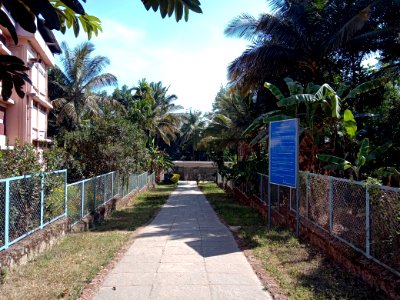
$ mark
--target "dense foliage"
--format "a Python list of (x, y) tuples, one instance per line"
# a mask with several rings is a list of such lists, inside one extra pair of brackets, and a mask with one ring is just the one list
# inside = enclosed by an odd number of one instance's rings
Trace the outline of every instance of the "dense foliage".
[(64, 158), (64, 153), (62, 149), (55, 146), (51, 147), (40, 152), (36, 151), (35, 146), (28, 144), (20, 145), (17, 141), (12, 149), (4, 150), (0, 151), (0, 178), (4, 178), (24, 175), (34, 173), (40, 173), (45, 170), (48, 171), (52, 171), (61, 169), (65, 167)]
[(100, 117), (96, 117), (89, 119), (77, 130), (64, 132), (60, 139), (62, 139), (64, 148), (74, 163), (70, 168), (69, 176), (79, 177), (80, 174), (85, 177), (89, 177), (117, 170), (127, 173), (139, 172), (146, 169), (146, 163), (148, 156), (145, 145), (146, 140), (142, 132), (135, 125), (124, 119), (109, 115)]
[[(210, 124), (206, 130), (204, 139), (215, 159), (230, 177), (239, 180), (242, 175), (258, 170), (263, 163), (253, 164), (254, 158), (260, 160), (267, 154), (268, 126), (271, 121), (293, 118), (299, 118), (301, 127), (300, 146), (300, 166), (302, 170), (363, 180), (374, 177), (390, 185), (400, 185), (400, 160), (397, 154), (400, 148), (399, 123), (398, 115), (395, 111), (400, 102), (400, 91), (398, 81), (400, 44), (398, 39), (400, 32), (399, 20), (400, 5), (399, 1), (280, 1), (268, 0), (272, 12), (261, 14), (258, 19), (245, 14), (234, 19), (224, 31), (228, 36), (244, 38), (250, 42), (249, 48), (229, 65), (228, 74), (230, 81), (228, 89), (217, 94)], [(220, 163), (229, 154), (233, 162), (229, 168)], [(367, 61), (375, 55), (377, 62), (373, 67), (368, 67)], [(252, 170), (248, 170), (248, 165), (256, 165)], [(231, 155), (238, 153), (238, 159)], [(221, 107), (224, 102), (229, 104)]]

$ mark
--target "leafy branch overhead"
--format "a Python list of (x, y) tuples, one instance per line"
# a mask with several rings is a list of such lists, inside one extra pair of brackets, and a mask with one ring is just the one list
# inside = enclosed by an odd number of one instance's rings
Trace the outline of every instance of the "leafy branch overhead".
[(200, 1), (196, 0), (142, 0), (143, 3), (146, 9), (150, 11), (151, 7), (154, 11), (160, 10), (160, 13), (163, 19), (168, 15), (170, 18), (174, 12), (175, 14), (175, 18), (178, 23), (181, 20), (184, 14), (185, 21), (188, 21), (189, 13), (190, 10), (197, 13), (202, 13), (200, 6), (201, 5)]
[[(77, 37), (81, 29), (87, 33), (89, 40), (93, 34), (98, 35), (99, 31), (102, 31), (101, 22), (97, 17), (90, 15), (86, 13), (80, 0), (5, 0), (0, 0), (0, 25), (6, 28), (9, 32), (15, 44), (18, 44), (18, 38), (15, 23), (18, 23), (26, 32), (34, 33), (38, 30), (38, 26), (43, 26), (48, 30), (56, 30), (65, 33), (67, 29), (72, 29)], [(23, 74), (27, 69), (22, 61), (19, 61), (15, 58), (0, 58), (0, 82), (3, 82), (2, 87), (2, 97), (6, 101), (11, 95), (14, 86), (18, 94), (23, 97), (24, 94), (22, 90), (24, 81), (30, 83), (29, 78)], [(200, 7), (201, 3), (197, 0), (142, 0), (143, 4), (148, 11), (151, 7), (156, 12), (159, 8), (162, 17), (175, 15), (176, 21), (180, 21), (183, 16), (187, 22), (190, 9), (197, 13), (203, 13)], [(9, 15), (5, 11), (1, 8), (5, 8)], [(36, 22), (37, 18), (41, 22)]]
[(22, 60), (14, 56), (4, 55), (0, 55), (0, 77), (2, 84), (1, 96), (4, 100), (8, 100), (11, 96), (13, 85), (15, 88), (16, 92), (21, 98), (24, 97), (23, 87), (25, 83), (25, 81), (30, 83), (30, 80), (28, 76), (25, 71), (29, 70), (25, 65)]
[[(84, 31), (88, 33), (90, 39), (92, 33), (97, 34), (101, 28), (99, 19), (86, 13), (82, 5), (79, 0), (38, 0), (34, 1), (28, 0), (4, 0), (0, 2), (0, 7), (4, 6), (11, 16), (13, 20), (19, 24), (26, 31), (33, 33), (37, 31), (36, 18), (43, 19), (45, 25), (48, 29), (61, 31), (64, 33), (66, 28), (73, 28), (75, 35), (79, 34), (79, 22)], [(170, 18), (175, 11), (175, 17), (177, 21), (181, 20), (184, 14), (186, 20), (188, 20), (189, 9), (197, 13), (203, 13), (200, 7), (201, 3), (197, 0), (142, 0), (143, 4), (148, 11), (151, 7), (156, 12), (160, 7), (161, 16), (164, 18), (167, 14)], [(19, 43), (14, 24), (5, 12), (1, 10), (0, 15), (0, 24), (8, 29), (15, 43)]]

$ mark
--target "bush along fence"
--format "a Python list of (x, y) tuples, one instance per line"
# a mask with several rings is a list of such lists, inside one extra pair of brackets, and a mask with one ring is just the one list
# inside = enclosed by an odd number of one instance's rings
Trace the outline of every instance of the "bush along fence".
[[(300, 172), (299, 179), (299, 201), (300, 233), (311, 232), (309, 224), (324, 232), (323, 236), (334, 240), (337, 245), (341, 243), (352, 248), (363, 257), (380, 265), (387, 273), (391, 273), (396, 279), (394, 283), (400, 290), (400, 189), (391, 187), (374, 185), (306, 172)], [(253, 199), (250, 204), (258, 208), (262, 214), (269, 218), (268, 223), (274, 225), (287, 225), (294, 229), (296, 221), (296, 190), (291, 188), (269, 184), (268, 175), (258, 173), (256, 181), (237, 185), (218, 174), (217, 179), (218, 184), (240, 193), (248, 199)], [(327, 244), (325, 248), (330, 247), (328, 239), (322, 242)]]
[(118, 172), (113, 172), (67, 185), (67, 170), (59, 170), (59, 171), (1, 179), (0, 180), (0, 251), (6, 249), (24, 238), (63, 217), (70, 217), (74, 224), (82, 218), (118, 195), (122, 198), (133, 191), (144, 187), (148, 184), (155, 184), (155, 175), (145, 172), (141, 174), (123, 175)]

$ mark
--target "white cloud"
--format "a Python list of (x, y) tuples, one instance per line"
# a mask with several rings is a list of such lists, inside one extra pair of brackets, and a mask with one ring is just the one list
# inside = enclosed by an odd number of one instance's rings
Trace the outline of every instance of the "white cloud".
[[(162, 81), (164, 85), (171, 85), (169, 92), (178, 95), (178, 103), (187, 108), (206, 111), (211, 110), (213, 100), (221, 85), (226, 83), (226, 70), (229, 63), (243, 52), (245, 45), (244, 41), (223, 38), (220, 32), (211, 26), (202, 27), (202, 34), (207, 36), (207, 43), (186, 44), (179, 40), (174, 40), (173, 36), (166, 42), (157, 42), (156, 37), (147, 35), (145, 31), (103, 18), (102, 22), (104, 31), (98, 37), (94, 37), (92, 42), (97, 46), (95, 54), (109, 57), (111, 64), (106, 71), (117, 76), (120, 87), (124, 84), (131, 86), (135, 85), (140, 78), (146, 78), (150, 81)], [(71, 48), (86, 39), (84, 36), (77, 39), (71, 35), (66, 37)]]
[(102, 19), (102, 25), (103, 31), (101, 35), (99, 36), (99, 40), (113, 41), (117, 42), (123, 39), (133, 42), (137, 42), (141, 40), (146, 36), (145, 32), (139, 29), (134, 28), (130, 27), (109, 19)]

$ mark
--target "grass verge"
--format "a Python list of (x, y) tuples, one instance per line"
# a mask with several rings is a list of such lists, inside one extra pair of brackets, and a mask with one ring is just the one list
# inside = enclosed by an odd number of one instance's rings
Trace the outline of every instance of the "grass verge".
[(287, 229), (277, 228), (266, 230), (264, 220), (255, 209), (239, 204), (232, 196), (227, 194), (214, 183), (201, 183), (200, 188), (216, 211), (229, 225), (241, 226), (240, 236), (258, 259), (262, 261), (263, 268), (274, 278), (279, 285), (282, 292), (288, 295), (290, 299), (386, 299), (385, 294), (371, 288), (364, 282), (333, 263), (317, 249), (305, 243), (299, 242)]
[(0, 299), (76, 299), (86, 284), (90, 283), (97, 273), (112, 260), (118, 251), (129, 239), (133, 231), (150, 220), (155, 213), (168, 198), (169, 194), (175, 189), (174, 185), (161, 185), (156, 188), (140, 195), (125, 208), (114, 212), (108, 219), (92, 231), (70, 234), (60, 243), (56, 245), (26, 265), (19, 267), (14, 271), (7, 274), (0, 285)]

